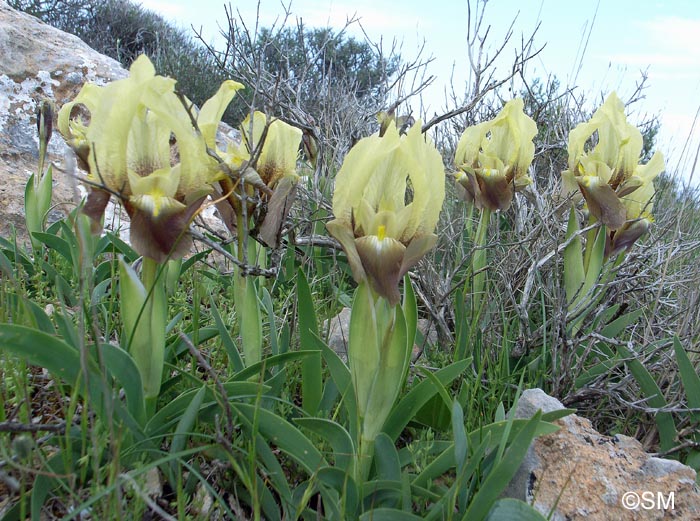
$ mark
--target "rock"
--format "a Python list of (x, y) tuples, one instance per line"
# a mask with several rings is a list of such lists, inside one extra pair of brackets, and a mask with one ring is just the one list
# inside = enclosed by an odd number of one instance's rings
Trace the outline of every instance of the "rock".
[[(625, 436), (603, 436), (594, 429), (589, 421), (576, 415), (570, 415), (556, 422), (561, 428), (558, 432), (536, 438), (529, 450), (526, 458), (503, 496), (527, 501), (544, 515), (555, 521), (585, 520), (694, 519), (700, 519), (700, 491), (695, 483), (696, 471), (676, 461), (653, 457), (646, 453), (638, 440)], [(562, 404), (538, 388), (523, 393), (514, 413), (516, 418), (529, 418), (539, 409), (548, 412), (564, 408)]]
[(330, 325), (327, 320), (324, 324), (324, 331), (328, 331), (328, 345), (343, 361), (347, 362), (347, 339), (348, 339), (351, 308), (344, 307), (338, 315), (330, 319)]
[[(324, 323), (324, 331), (328, 331), (328, 344), (343, 361), (347, 362), (347, 343), (349, 332), (349, 328), (351, 309), (346, 307), (342, 309), (339, 314)], [(435, 327), (426, 319), (419, 319), (417, 325), (418, 331), (423, 335), (423, 342), (419, 342), (414, 345), (412, 356), (412, 361), (417, 360), (427, 345), (435, 344), (437, 341), (437, 333)]]
[[(38, 162), (38, 141), (35, 112), (36, 102), (44, 98), (52, 98), (58, 107), (75, 96), (86, 80), (100, 84), (127, 76), (127, 72), (114, 60), (94, 51), (78, 38), (54, 28), (29, 15), (10, 8), (4, 0), (0, 0), (0, 109), (0, 229), (0, 236), (8, 237), (14, 227), (21, 238), (27, 238), (24, 226), (24, 191), (27, 178), (36, 171)], [(54, 174), (53, 212), (48, 217), (54, 220), (70, 212), (78, 201), (75, 179), (66, 174), (65, 158), (68, 148), (58, 132), (54, 131), (49, 147), (49, 160), (55, 165)]]

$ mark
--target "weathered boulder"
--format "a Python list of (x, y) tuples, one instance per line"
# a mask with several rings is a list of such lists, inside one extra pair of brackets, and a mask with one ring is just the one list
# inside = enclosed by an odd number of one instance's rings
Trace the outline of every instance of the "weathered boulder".
[[(676, 461), (654, 457), (646, 453), (638, 441), (626, 436), (603, 436), (594, 429), (589, 421), (576, 415), (571, 415), (556, 422), (561, 428), (558, 432), (537, 438), (529, 449), (527, 456), (504, 495), (528, 502), (544, 515), (555, 521), (591, 520), (700, 519), (700, 491), (696, 483), (695, 470)], [(538, 389), (524, 391), (515, 410), (516, 418), (530, 418), (540, 409), (544, 412), (563, 409), (563, 404)]]
[[(0, 101), (0, 202), (0, 236), (8, 237), (14, 227), (21, 238), (27, 238), (24, 226), (24, 190), (27, 178), (38, 169), (38, 140), (35, 111), (36, 102), (45, 98), (53, 99), (58, 107), (75, 96), (86, 81), (101, 84), (127, 76), (127, 72), (114, 60), (96, 52), (75, 36), (65, 33), (46, 24), (33, 17), (10, 8), (4, 0), (0, 0)], [(66, 173), (65, 161), (67, 146), (56, 130), (49, 145), (49, 160), (55, 165), (54, 174), (53, 212), (49, 213), (49, 220), (66, 214), (76, 205), (76, 184), (72, 176)]]

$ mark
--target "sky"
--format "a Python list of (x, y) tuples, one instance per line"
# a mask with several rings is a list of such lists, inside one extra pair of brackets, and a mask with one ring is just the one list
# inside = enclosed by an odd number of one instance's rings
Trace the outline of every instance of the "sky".
[[(576, 86), (592, 100), (602, 102), (604, 95), (614, 90), (626, 101), (633, 93), (644, 72), (648, 77), (643, 99), (628, 107), (629, 120), (636, 123), (648, 115), (658, 115), (662, 124), (656, 147), (667, 157), (667, 170), (700, 187), (700, 171), (694, 172), (693, 164), (700, 142), (700, 3), (695, 0), (582, 0), (575, 2), (560, 0), (488, 0), (484, 12), (484, 26), (491, 25), (485, 48), (498, 46), (515, 18), (513, 36), (504, 50), (503, 57), (512, 57), (523, 36), (528, 37), (539, 23), (534, 45), (545, 48), (527, 67), (528, 78), (556, 76), (563, 85)], [(289, 24), (294, 25), (300, 17), (306, 26), (342, 28), (348, 18), (357, 17), (362, 25), (351, 25), (348, 35), (364, 39), (362, 28), (375, 43), (382, 39), (386, 48), (395, 39), (401, 46), (401, 54), (405, 59), (415, 56), (420, 46), (425, 43), (424, 57), (433, 56), (428, 72), (437, 78), (423, 100), (429, 115), (442, 112), (445, 88), (452, 84), (457, 92), (463, 91), (469, 65), (467, 54), (467, 0), (291, 0)], [(142, 0), (140, 5), (159, 13), (182, 27), (202, 29), (205, 40), (217, 46), (219, 26), (226, 26), (224, 3), (220, 0)], [(281, 0), (234, 1), (230, 4), (247, 24), (254, 25), (258, 6), (261, 26), (269, 26), (285, 17)], [(502, 67), (510, 65), (504, 59)]]

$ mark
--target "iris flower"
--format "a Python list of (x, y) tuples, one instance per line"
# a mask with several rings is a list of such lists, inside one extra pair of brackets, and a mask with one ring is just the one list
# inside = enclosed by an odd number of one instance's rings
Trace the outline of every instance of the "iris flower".
[(657, 152), (646, 165), (639, 165), (636, 171), (637, 178), (641, 180), (641, 185), (629, 194), (621, 198), (625, 207), (626, 217), (625, 223), (618, 229), (610, 232), (606, 246), (606, 255), (615, 255), (624, 250), (628, 250), (641, 237), (646, 234), (653, 220), (652, 209), (655, 192), (652, 175), (665, 169), (662, 155)]
[(377, 134), (360, 140), (348, 153), (336, 178), (332, 205), (335, 219), (327, 223), (328, 230), (341, 244), (346, 253), (355, 280), (359, 283), (367, 280), (375, 292), (394, 305), (400, 300), (398, 285), (403, 275), (413, 266), (435, 245), (437, 238), (434, 231), (444, 198), (444, 169), (441, 157), (435, 147), (422, 136), (420, 123), (411, 127), (405, 135), (401, 135), (392, 122), (382, 137)]
[(521, 190), (533, 181), (526, 173), (534, 157), (534, 146), (533, 139), (537, 133), (536, 123), (523, 112), (523, 99), (515, 99), (508, 102), (494, 119), (468, 128), (462, 134), (455, 155), (455, 164), (459, 169), (456, 178), (464, 199), (490, 211), (505, 210), (510, 207), (515, 191)]
[[(91, 188), (83, 211), (94, 220), (94, 228), (98, 229), (110, 196), (115, 194), (122, 202), (131, 220), (130, 240), (136, 251), (159, 262), (180, 257), (189, 250), (188, 224), (208, 194), (212, 192), (212, 184), (225, 177), (217, 162), (208, 154), (205, 137), (213, 133), (225, 108), (239, 84), (227, 81), (215, 96), (202, 107), (202, 133), (194, 128), (189, 113), (175, 92), (175, 80), (155, 75), (154, 67), (146, 56), (141, 56), (132, 64), (128, 78), (113, 82), (103, 87), (86, 84), (76, 98), (62, 108), (59, 114), (59, 129), (88, 171), (87, 181)], [(81, 104), (89, 113), (89, 123), (75, 115), (72, 109)]]
[[(569, 168), (562, 173), (563, 195), (582, 195), (591, 214), (611, 230), (629, 229), (631, 225), (628, 221), (642, 216), (642, 207), (646, 207), (653, 194), (653, 179), (664, 170), (663, 156), (657, 151), (646, 165), (638, 164), (644, 140), (636, 127), (627, 122), (622, 101), (613, 92), (589, 121), (579, 124), (568, 136)], [(593, 135), (597, 133), (597, 145), (587, 146)], [(618, 235), (619, 242), (626, 246), (628, 242)], [(639, 225), (634, 225), (635, 230), (640, 231)]]
[[(225, 151), (218, 151), (220, 155), (231, 169), (240, 171), (242, 179), (246, 182), (247, 194), (251, 199), (246, 208), (247, 216), (251, 217), (255, 209), (254, 193), (257, 189), (264, 204), (262, 212), (257, 216), (255, 225), (260, 224), (260, 236), (267, 245), (277, 247), (283, 222), (291, 205), (299, 179), (296, 169), (299, 148), (302, 138), (302, 130), (277, 119), (270, 121), (264, 113), (256, 111), (251, 119), (250, 114), (240, 125), (242, 140), (238, 142), (228, 141)], [(216, 204), (224, 220), (232, 232), (236, 233), (237, 223), (236, 217), (243, 212), (239, 197), (231, 193), (227, 199), (229, 207), (224, 204)], [(229, 183), (223, 183), (224, 192), (231, 192), (233, 185)], [(254, 169), (249, 163), (257, 156)]]

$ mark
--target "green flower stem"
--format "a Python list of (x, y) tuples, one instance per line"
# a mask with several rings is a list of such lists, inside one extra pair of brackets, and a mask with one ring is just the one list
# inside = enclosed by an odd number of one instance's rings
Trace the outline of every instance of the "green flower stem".
[[(143, 349), (141, 355), (148, 367), (148, 391), (145, 395), (146, 401), (146, 408), (148, 416), (152, 415), (155, 411), (155, 406), (159, 394), (164, 362), (165, 340), (167, 320), (166, 278), (162, 272), (164, 266), (156, 261), (144, 256), (142, 267), (142, 278), (144, 286), (150, 294), (147, 298), (144, 313), (146, 322), (150, 322), (150, 339), (145, 339), (139, 339), (139, 347)], [(146, 348), (150, 340), (150, 349)]]
[(164, 266), (151, 258), (143, 257), (141, 281), (133, 269), (120, 258), (120, 303), (124, 326), (125, 347), (130, 353), (139, 371), (143, 388), (147, 415), (152, 415), (155, 411), (156, 402), (159, 395), (164, 363), (165, 340), (167, 323), (167, 300), (166, 296)]
[(486, 269), (487, 263), (487, 253), (485, 248), (487, 233), (492, 212), (487, 208), (482, 209), (474, 243), (475, 250), (472, 259), (472, 325), (470, 334), (470, 338), (472, 338), (482, 313), (483, 298), (486, 287), (487, 273)]
[(354, 478), (356, 483), (360, 485), (366, 482), (368, 478), (374, 454), (375, 438), (368, 438), (361, 434), (359, 442), (359, 449), (357, 455), (357, 460), (355, 466), (355, 474)]
[(374, 441), (390, 413), (398, 396), (410, 363), (410, 355), (413, 339), (409, 342), (406, 321), (402, 307), (398, 304), (392, 306), (388, 300), (376, 294), (371, 288), (368, 282), (364, 281), (358, 286), (353, 303), (350, 325), (348, 352), (348, 361), (358, 407), (359, 428), (358, 459), (355, 466), (358, 483), (362, 482), (367, 478), (372, 460)]
[[(259, 362), (262, 358), (262, 326), (260, 310), (254, 276), (244, 276), (241, 267), (236, 267), (234, 274), (234, 299), (239, 320), (238, 321), (245, 364), (249, 366)], [(256, 259), (254, 242), (248, 243), (248, 227), (247, 219), (240, 213), (237, 217), (237, 231), (238, 258), (241, 263), (247, 263), (248, 254), (252, 252), (252, 257)]]

